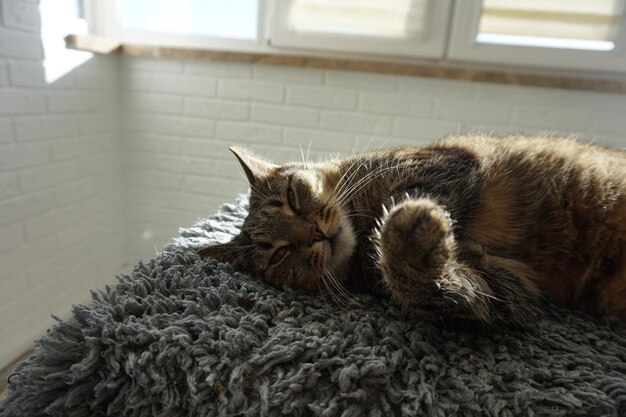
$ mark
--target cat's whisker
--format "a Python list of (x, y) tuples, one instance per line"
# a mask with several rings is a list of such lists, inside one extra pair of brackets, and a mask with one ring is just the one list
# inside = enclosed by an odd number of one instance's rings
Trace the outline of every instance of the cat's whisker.
[(365, 187), (371, 182), (388, 172), (396, 168), (396, 165), (391, 167), (382, 167), (376, 170), (362, 178), (350, 187), (340, 196), (339, 200), (339, 204), (343, 204), (344, 202), (349, 200), (355, 194)]
[(305, 161), (305, 166), (309, 167), (308, 166), (309, 156), (312, 142), (312, 138), (311, 138), (308, 145)]
[(300, 151), (302, 159), (303, 165), (304, 163), (305, 168), (307, 167), (307, 163), (302, 146), (299, 144), (298, 144)]
[(360, 306), (360, 302), (357, 301), (343, 286), (332, 268), (329, 268), (328, 270), (330, 274), (331, 279), (339, 293), (340, 294), (348, 301), (348, 303), (354, 304), (358, 306)]
[[(342, 307), (348, 308), (348, 307), (338, 296), (334, 291), (332, 287), (329, 283), (328, 281), (332, 282), (328, 269), (324, 268), (324, 275), (322, 275), (323, 279), (323, 281), (329, 293), (337, 305), (344, 306)], [(329, 278), (327, 282), (326, 278)]]

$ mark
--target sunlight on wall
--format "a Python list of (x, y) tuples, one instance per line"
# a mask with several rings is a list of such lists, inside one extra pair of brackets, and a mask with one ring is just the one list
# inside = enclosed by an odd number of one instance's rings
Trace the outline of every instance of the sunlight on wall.
[(52, 83), (61, 77), (92, 58), (94, 53), (71, 50), (66, 48), (64, 39), (67, 34), (88, 34), (87, 20), (80, 18), (78, 0), (40, 0), (41, 28), (41, 36), (44, 52), (44, 59), (45, 77), (48, 84)]

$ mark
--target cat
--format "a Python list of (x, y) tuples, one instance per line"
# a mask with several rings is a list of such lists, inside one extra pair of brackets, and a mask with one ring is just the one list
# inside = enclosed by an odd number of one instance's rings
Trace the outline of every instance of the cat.
[(243, 148), (231, 148), (244, 170), (251, 189), (249, 212), (240, 233), (229, 242), (203, 247), (197, 254), (229, 263), (274, 285), (310, 290), (328, 290), (337, 295), (349, 295), (348, 291), (361, 291), (390, 296), (413, 314), (427, 319), (468, 321), (484, 325), (521, 324), (536, 316), (538, 301), (546, 298), (557, 305), (578, 308), (595, 315), (613, 315), (626, 321), (626, 152), (585, 144), (569, 138), (513, 136), (498, 138), (481, 135), (451, 136), (424, 148), (400, 147), (366, 153), (319, 163), (288, 163), (280, 166), (267, 162)]

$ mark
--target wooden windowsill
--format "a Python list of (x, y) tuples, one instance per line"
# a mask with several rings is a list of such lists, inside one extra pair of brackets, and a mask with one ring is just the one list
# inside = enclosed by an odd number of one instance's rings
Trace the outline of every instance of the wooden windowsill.
[(237, 52), (164, 47), (123, 44), (104, 38), (91, 35), (68, 35), (65, 40), (68, 48), (102, 54), (120, 54), (132, 56), (177, 59), (202, 59), (307, 68), (328, 69), (384, 74), (426, 77), (442, 79), (538, 87), (626, 94), (626, 78), (602, 78), (571, 75), (560, 75), (525, 72), (514, 70), (492, 70), (464, 67), (453, 67), (434, 64), (420, 64), (398, 63), (359, 59), (345, 59), (326, 57), (282, 55), (263, 53)]

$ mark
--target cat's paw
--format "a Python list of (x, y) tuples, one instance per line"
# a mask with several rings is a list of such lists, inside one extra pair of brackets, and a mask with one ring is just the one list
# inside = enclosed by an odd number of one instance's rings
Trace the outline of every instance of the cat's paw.
[(443, 266), (452, 256), (455, 246), (450, 217), (445, 210), (430, 199), (416, 199), (406, 201), (396, 206), (391, 210), (383, 221), (380, 233), (381, 259), (381, 264), (386, 264), (404, 275), (411, 275), (418, 280), (429, 280), (436, 279)]

